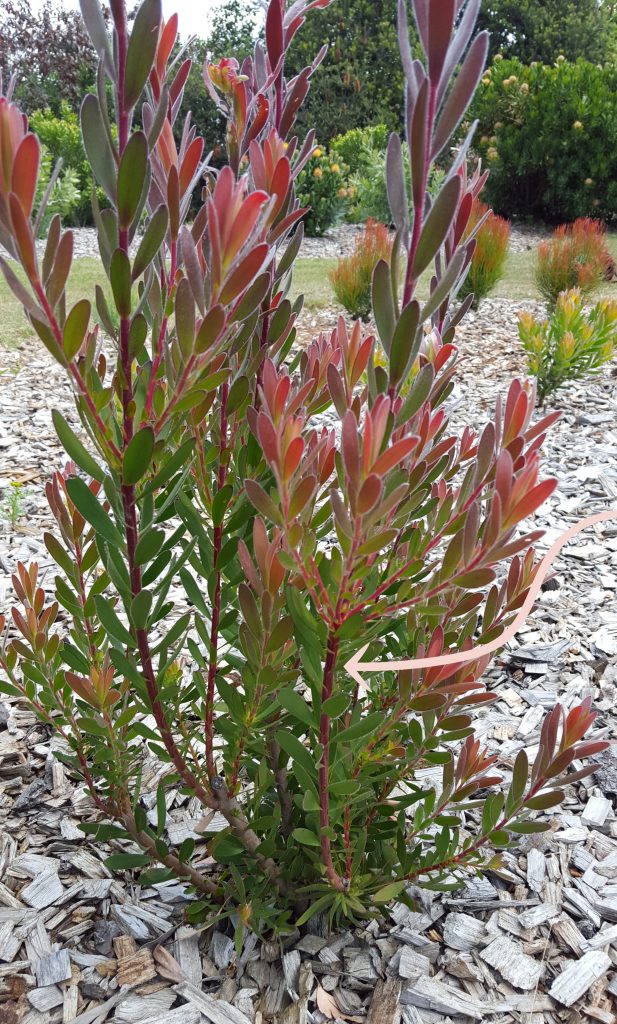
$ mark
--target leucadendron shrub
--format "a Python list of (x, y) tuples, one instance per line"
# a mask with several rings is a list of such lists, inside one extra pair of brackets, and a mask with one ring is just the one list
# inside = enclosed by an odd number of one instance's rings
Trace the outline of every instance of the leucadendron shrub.
[(549, 310), (554, 310), (558, 299), (562, 292), (578, 288), (586, 297), (592, 294), (612, 272), (613, 262), (607, 243), (606, 227), (601, 221), (582, 218), (569, 225), (562, 225), (555, 230), (551, 238), (540, 243), (537, 250), (534, 274), (537, 287), (548, 306)]
[[(0, 240), (21, 267), (0, 263), (37, 336), (67, 373), (81, 425), (76, 434), (57, 410), (53, 421), (71, 463), (51, 477), (46, 490), (58, 527), (44, 539), (57, 568), (55, 599), (46, 597), (36, 565), (16, 567), (16, 598), (1, 659), (3, 694), (27, 703), (64, 741), (59, 755), (90, 791), (94, 814), (84, 831), (114, 846), (110, 868), (143, 870), (149, 881), (177, 877), (195, 891), (192, 917), (233, 915), (238, 927), (284, 930), (322, 910), (331, 919), (360, 919), (416, 883), (449, 890), (469, 871), (486, 869), (517, 834), (545, 829), (533, 816), (559, 803), (564, 786), (592, 771), (577, 762), (607, 744), (582, 739), (595, 718), (588, 703), (547, 714), (532, 768), (521, 751), (506, 783), (474, 733), (474, 714), (494, 698), (481, 679), (489, 658), (468, 653), (473, 643), (497, 638), (524, 600), (536, 572), (535, 530), (523, 525), (555, 487), (540, 477), (539, 450), (552, 417), (532, 423), (533, 393), (516, 381), (485, 427), (453, 433), (445, 406), (456, 371), (455, 328), (470, 304), (450, 305), (473, 254), (473, 240), (460, 244), (484, 174), (465, 172), (466, 139), (434, 200), (426, 199), (431, 164), (444, 156), (485, 64), (487, 37), (473, 35), (478, 0), (415, 0), (413, 7), (426, 61), (411, 59), (405, 5), (401, 5), (400, 40), (405, 71), (412, 188), (407, 192), (399, 135), (390, 138), (387, 161), (388, 188), (397, 237), (391, 257), (374, 268), (373, 309), (386, 366), (375, 366), (373, 337), (343, 322), (299, 352), (293, 345), (301, 302), (288, 297), (303, 215), (293, 184), (314, 149), (314, 137), (296, 138), (293, 121), (319, 60), (288, 82), (285, 51), (309, 10), (329, 1), (269, 2), (264, 44), (239, 68), (232, 58), (205, 67), (205, 86), (227, 116), (227, 166), (206, 185), (193, 223), (186, 223), (194, 188), (204, 181), (203, 145), (190, 121), (173, 133), (189, 65), (173, 59), (178, 19), (162, 22), (160, 0), (144, 0), (129, 32), (123, 0), (112, 1), (113, 39), (108, 37), (98, 0), (81, 0), (84, 19), (99, 57), (98, 90), (84, 98), (80, 121), (88, 160), (110, 206), (95, 212), (105, 287), (96, 290), (97, 326), (88, 300), (67, 301), (74, 238), (54, 217), (40, 258), (32, 218), (40, 145), (11, 99), (0, 98)], [(198, 839), (175, 847), (166, 827), (166, 794), (179, 788), (204, 808)], [(387, 659), (462, 652), (460, 665), (388, 672)], [(369, 675), (345, 665), (366, 644), (383, 668)], [(418, 280), (431, 266), (430, 289), (418, 298)], [(108, 123), (107, 91), (113, 92), (117, 126)], [(145, 792), (144, 778), (159, 778), (157, 794)], [(171, 587), (187, 598), (178, 608)]]
[(542, 403), (564, 384), (597, 372), (617, 354), (617, 302), (602, 300), (586, 311), (584, 298), (580, 288), (561, 292), (549, 318), (539, 320), (527, 311), (519, 313), (519, 337), (527, 355), (529, 372), (537, 378), (538, 397)]

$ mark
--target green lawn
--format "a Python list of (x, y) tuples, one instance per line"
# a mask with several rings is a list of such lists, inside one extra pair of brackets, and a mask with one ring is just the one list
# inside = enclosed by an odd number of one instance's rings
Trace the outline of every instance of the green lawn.
[[(336, 302), (328, 277), (328, 271), (337, 264), (335, 259), (310, 260), (301, 258), (297, 263), (292, 289), (292, 298), (302, 292), (305, 296), (306, 306), (310, 309), (318, 309)], [(521, 253), (514, 253), (509, 256), (504, 277), (495, 290), (494, 296), (521, 301), (539, 299), (533, 279), (533, 251)], [(20, 345), (32, 335), (19, 304), (0, 275), (0, 344), (11, 346)], [(70, 279), (68, 296), (70, 303), (83, 296), (94, 299), (94, 289), (96, 282), (107, 285), (99, 263), (95, 258), (75, 259)], [(598, 294), (603, 296), (617, 298), (617, 284), (606, 284)], [(617, 260), (617, 233), (609, 236), (609, 247)], [(427, 290), (421, 286), (420, 292)]]

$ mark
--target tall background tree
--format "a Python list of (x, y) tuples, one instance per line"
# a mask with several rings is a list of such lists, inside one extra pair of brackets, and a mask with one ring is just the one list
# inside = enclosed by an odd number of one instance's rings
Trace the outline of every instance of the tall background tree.
[(573, 61), (579, 58), (595, 63), (607, 61), (614, 53), (614, 32), (615, 4), (591, 0), (483, 0), (479, 24), (491, 33), (491, 57), (497, 53), (518, 58), (522, 63), (553, 63), (560, 54)]
[(320, 140), (324, 141), (351, 128), (382, 123), (393, 129), (400, 128), (403, 102), (403, 79), (399, 61), (396, 30), (397, 0), (338, 0), (326, 12), (316, 11), (309, 13), (303, 32), (296, 37), (289, 54), (289, 70), (299, 71), (322, 44), (328, 44), (328, 53), (318, 74), (314, 76), (309, 102), (304, 112), (302, 126), (316, 123)]
[(77, 109), (83, 95), (94, 79), (96, 71), (96, 58), (85, 30), (79, 11), (66, 9), (53, 0), (44, 0), (42, 6), (33, 9), (30, 0), (2, 0), (0, 7), (0, 67), (5, 75), (16, 74), (18, 81), (17, 95), (26, 110), (49, 108), (56, 114), (60, 113), (62, 102), (67, 101), (73, 109)]

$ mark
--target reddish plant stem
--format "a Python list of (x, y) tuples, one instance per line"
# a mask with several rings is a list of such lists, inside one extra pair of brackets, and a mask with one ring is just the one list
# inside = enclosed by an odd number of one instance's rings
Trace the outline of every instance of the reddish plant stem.
[[(213, 564), (216, 575), (211, 624), (205, 722), (205, 737), (207, 770), (211, 781), (217, 775), (214, 757), (214, 711), (215, 685), (218, 657), (218, 648), (221, 602), (222, 576), (217, 566), (223, 544), (223, 526), (218, 524), (213, 530)], [(227, 404), (229, 392), (229, 386), (227, 381), (222, 385), (221, 398), (220, 448), (217, 482), (217, 494), (224, 487), (227, 475), (227, 464), (226, 460), (228, 423), (227, 416)]]
[(188, 863), (181, 861), (178, 857), (171, 853), (162, 856), (153, 837), (147, 833), (139, 830), (132, 814), (126, 813), (120, 819), (124, 827), (140, 847), (148, 852), (152, 857), (171, 870), (178, 878), (183, 878), (201, 892), (213, 898), (218, 902), (222, 903), (223, 899), (220, 888)]
[[(471, 855), (477, 852), (490, 841), (490, 834), (486, 833), (480, 836), (471, 846), (452, 857), (429, 867), (421, 868), (405, 876), (405, 881), (410, 881), (422, 875), (446, 868), (459, 865)], [(531, 787), (523, 800), (497, 823), (491, 831), (503, 830), (516, 816), (519, 812), (525, 808), (526, 803), (534, 797), (543, 787), (546, 783), (546, 778), (541, 778)]]
[[(320, 834), (320, 839), (322, 858), (328, 880), (336, 890), (343, 891), (345, 887), (343, 880), (339, 875), (334, 866), (331, 848), (331, 841), (328, 833), (330, 826), (329, 799), (330, 717), (322, 711), (320, 718), (320, 742), (323, 751), (319, 771)], [(330, 632), (328, 639), (326, 658), (324, 666), (321, 700), (322, 706), (332, 696), (339, 643), (338, 639)]]
[[(204, 787), (188, 767), (176, 743), (159, 698), (158, 687), (146, 629), (137, 629), (136, 638), (141, 664), (151, 709), (165, 747), (175, 768), (183, 782), (192, 789), (202, 802), (211, 809), (216, 809), (217, 801)], [(134, 410), (132, 376), (132, 363), (129, 346), (130, 316), (122, 316), (120, 326), (120, 371), (122, 378), (123, 436), (125, 448), (134, 435)], [(133, 599), (142, 592), (141, 568), (136, 562), (135, 554), (138, 541), (137, 509), (135, 487), (124, 484), (121, 489), (125, 526), (131, 595)], [(124, 4), (119, 4), (116, 26), (118, 41), (118, 80), (117, 101), (119, 150), (121, 156), (128, 142), (129, 115), (124, 102), (124, 82), (128, 39)], [(128, 230), (122, 230), (119, 235), (119, 248), (129, 255)]]

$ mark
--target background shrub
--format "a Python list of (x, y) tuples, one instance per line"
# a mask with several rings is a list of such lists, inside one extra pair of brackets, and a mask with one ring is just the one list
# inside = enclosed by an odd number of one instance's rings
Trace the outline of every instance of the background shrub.
[[(62, 168), (56, 180), (40, 221), (39, 230), (39, 236), (44, 238), (52, 218), (56, 213), (67, 223), (73, 223), (76, 211), (79, 206), (81, 197), (78, 185), (78, 174), (73, 167)], [(40, 169), (35, 198), (35, 210), (39, 208), (50, 182), (56, 162), (45, 147), (41, 147)]]
[(603, 62), (615, 55), (614, 3), (595, 0), (482, 0), (478, 25), (490, 32), (491, 56), (500, 53), (506, 56), (514, 56), (526, 63), (534, 61), (553, 63), (560, 54), (573, 61), (579, 58), (594, 62)]
[(474, 293), (474, 306), (477, 307), (482, 300), (489, 295), (503, 275), (510, 235), (510, 226), (507, 221), (493, 213), (488, 206), (476, 199), (474, 203), (467, 231), (467, 236), (471, 235), (481, 220), (485, 218), (475, 236), (476, 244), (468, 275), (459, 294), (463, 298), (469, 294)]
[(610, 222), (617, 217), (617, 68), (612, 64), (601, 67), (580, 60), (573, 64), (561, 59), (551, 66), (539, 64), (526, 66), (517, 60), (495, 61), (484, 76), (472, 108), (471, 117), (479, 119), (476, 147), (491, 172), (485, 193), (487, 201), (498, 213), (508, 217), (518, 215), (560, 223), (594, 215)]
[[(363, 129), (353, 129), (341, 136), (337, 136), (331, 143), (332, 152), (348, 166), (350, 191), (345, 216), (350, 223), (363, 223), (370, 219), (388, 224), (391, 219), (386, 183), (386, 151), (388, 132), (383, 124)], [(428, 189), (430, 196), (436, 196), (443, 180), (443, 172), (437, 167), (432, 167), (429, 178)], [(403, 143), (403, 159), (406, 187), (410, 190), (410, 167), (407, 146)]]
[(51, 157), (54, 164), (60, 158), (63, 162), (63, 175), (71, 171), (71, 176), (78, 193), (78, 197), (70, 213), (70, 221), (82, 224), (92, 224), (92, 212), (91, 201), (93, 185), (92, 167), (87, 159), (83, 145), (78, 115), (71, 110), (68, 103), (64, 101), (57, 116), (49, 109), (35, 111), (30, 118), (30, 125)]
[(304, 218), (305, 229), (308, 236), (321, 236), (341, 219), (350, 196), (348, 181), (348, 170), (345, 164), (339, 162), (335, 154), (328, 151), (325, 147), (316, 146), (311, 157), (298, 177), (298, 197), (302, 206), (310, 208)]
[(371, 287), (374, 268), (380, 259), (390, 262), (392, 253), (393, 237), (386, 226), (373, 220), (369, 220), (364, 230), (356, 239), (353, 252), (347, 256), (340, 258), (336, 268), (329, 275), (336, 297), (351, 316), (367, 319), (371, 311)]
[(617, 353), (617, 302), (603, 300), (586, 313), (584, 306), (584, 298), (579, 288), (560, 294), (555, 308), (549, 319), (539, 320), (528, 312), (519, 314), (519, 337), (528, 356), (529, 372), (537, 378), (539, 398), (542, 402), (565, 382), (579, 379), (597, 371)]
[(385, 152), (388, 143), (389, 133), (387, 126), (381, 124), (362, 128), (354, 128), (341, 135), (336, 136), (331, 143), (331, 149), (338, 159), (347, 165), (350, 174), (358, 174), (371, 165), (376, 154)]
[(551, 239), (541, 243), (538, 247), (535, 269), (535, 278), (538, 289), (549, 306), (554, 307), (561, 292), (577, 287), (585, 295), (589, 294), (600, 285), (612, 263), (612, 258), (606, 244), (606, 232), (601, 222), (583, 218), (570, 225), (563, 225), (556, 229)]

